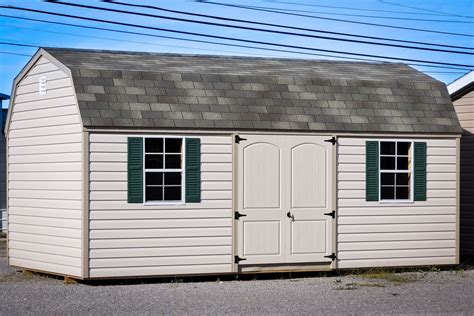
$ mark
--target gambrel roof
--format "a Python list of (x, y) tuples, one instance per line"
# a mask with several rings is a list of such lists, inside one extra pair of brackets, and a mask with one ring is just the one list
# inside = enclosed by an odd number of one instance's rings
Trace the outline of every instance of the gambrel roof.
[(448, 93), (444, 84), (404, 64), (398, 63), (377, 63), (265, 58), (167, 54), (72, 49), (44, 48), (47, 52), (71, 70), (84, 126), (92, 128), (166, 128), (263, 130), (369, 132), (450, 133), (460, 133), (461, 129)]

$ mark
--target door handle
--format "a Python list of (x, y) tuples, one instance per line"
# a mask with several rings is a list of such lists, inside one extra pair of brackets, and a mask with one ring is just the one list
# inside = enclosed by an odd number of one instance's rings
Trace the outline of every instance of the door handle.
[(291, 219), (293, 221), (295, 221), (294, 216), (294, 215), (289, 212), (287, 213), (287, 217)]

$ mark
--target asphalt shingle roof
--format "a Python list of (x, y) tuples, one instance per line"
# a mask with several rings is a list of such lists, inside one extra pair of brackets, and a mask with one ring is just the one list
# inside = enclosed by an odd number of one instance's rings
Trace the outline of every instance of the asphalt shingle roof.
[(46, 48), (48, 52), (71, 70), (84, 126), (98, 128), (116, 127), (137, 128), (217, 128), (228, 129), (373, 132), (460, 133), (461, 129), (447, 90), (444, 84), (406, 65), (397, 63), (373, 63), (215, 56), (146, 53)]

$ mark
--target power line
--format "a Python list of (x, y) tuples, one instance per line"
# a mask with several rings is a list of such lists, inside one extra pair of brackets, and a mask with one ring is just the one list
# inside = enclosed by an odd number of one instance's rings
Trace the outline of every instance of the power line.
[[(201, 43), (214, 45), (236, 47), (249, 49), (288, 53), (309, 56), (336, 58), (354, 61), (375, 62), (381, 63), (382, 61), (373, 59), (339, 56), (335, 55), (311, 53), (271, 48), (225, 43), (194, 39), (175, 37), (139, 32), (114, 29), (102, 27), (89, 26), (77, 24), (62, 22), (51, 21), (40, 19), (21, 17), (0, 14), (0, 16), (9, 18), (29, 21), (41, 23), (74, 27), (85, 29), (90, 29), (118, 33), (158, 38), (191, 42)], [(429, 65), (414, 63), (410, 63), (407, 65), (416, 66), (420, 66), (432, 68), (452, 69), (461, 70), (470, 70), (470, 69), (447, 66)]]
[(350, 7), (333, 6), (323, 5), (310, 4), (306, 4), (295, 2), (282, 1), (272, 0), (274, 1), (269, 0), (269, 2), (284, 4), (289, 4), (303, 6), (321, 7), (330, 8), (341, 9), (357, 11), (362, 11), (367, 12), (365, 11), (376, 12), (392, 13), (401, 14), (408, 14), (421, 15), (440, 16), (444, 16), (444, 14), (422, 13), (405, 12), (401, 11), (382, 10), (376, 9), (365, 9)]
[[(373, 19), (397, 20), (405, 21), (426, 22), (445, 23), (466, 24), (470, 24), (474, 23), (473, 21), (446, 20), (433, 19), (417, 18), (399, 17), (387, 16), (365, 15), (361, 14), (345, 13), (340, 13), (320, 11), (306, 10), (301, 10), (285, 8), (277, 9), (294, 12), (301, 12), (321, 14), (333, 16), (342, 16), (357, 17)], [(310, 6), (312, 5), (307, 5)]]
[[(0, 14), (0, 16), (10, 18), (31, 21), (35, 22), (74, 27), (121, 33), (126, 34), (168, 39), (208, 44), (243, 48), (276, 52), (281, 52), (301, 55), (322, 57), (339, 58), (349, 60), (379, 62), (384, 62), (378, 60), (362, 58), (338, 56), (337, 55), (321, 54), (295, 51), (269, 48), (235, 44), (215, 42), (211, 41), (175, 37), (139, 32), (129, 31), (100, 27), (88, 26), (70, 23), (51, 21), (46, 20), (22, 17), (13, 16)], [(410, 64), (409, 65), (448, 69), (462, 69), (462, 68), (443, 66), (430, 65)]]
[(22, 56), (31, 57), (32, 55), (25, 54), (19, 53), (10, 52), (6, 51), (0, 51), (0, 54), (4, 54), (13, 55)]
[[(3, 25), (6, 27), (34, 31), (39, 32), (43, 32), (55, 34), (59, 34), (73, 36), (89, 38), (122, 42), (150, 45), (162, 47), (166, 47), (186, 49), (200, 50), (204, 51), (221, 52), (229, 53), (250, 55), (268, 57), (277, 57), (276, 55), (260, 54), (257, 53), (253, 54), (249, 54), (248, 52), (234, 51), (213, 49), (209, 49), (189, 46), (171, 45), (164, 44), (160, 44), (148, 42), (134, 41), (119, 39), (115, 39), (111, 38), (94, 36), (77, 34), (72, 33), (44, 30), (14, 26)], [(38, 44), (38, 47), (42, 46)]]
[(376, 0), (382, 3), (389, 4), (395, 6), (403, 7), (418, 10), (428, 12), (439, 13), (446, 16), (452, 16), (466, 18), (470, 18), (470, 19), (474, 18), (474, 17), (470, 16), (466, 16), (460, 15), (444, 12), (439, 11), (435, 10), (426, 9), (412, 6), (404, 5), (388, 1), (382, 0)]
[(254, 24), (258, 25), (282, 28), (291, 29), (316, 33), (320, 33), (337, 35), (378, 40), (406, 43), (422, 45), (464, 49), (473, 50), (474, 48), (470, 47), (449, 45), (405, 40), (381, 37), (367, 36), (358, 34), (335, 32), (318, 29), (314, 29), (291, 26), (247, 20), (202, 14), (184, 11), (173, 10), (155, 6), (147, 5), (141, 5), (121, 2), (113, 0), (102, 0), (105, 2), (125, 6), (135, 7), (147, 9), (152, 9), (170, 13), (180, 14), (194, 16), (227, 21), (242, 23)]
[(40, 10), (25, 8), (10, 6), (0, 6), (0, 8), (4, 8), (38, 13), (79, 19), (124, 26), (131, 27), (141, 28), (180, 34), (211, 38), (255, 44), (272, 46), (311, 51), (316, 51), (328, 53), (332, 53), (363, 57), (397, 60), (407, 62), (418, 62), (439, 65), (463, 67), (468, 67), (472, 69), (473, 65), (451, 63), (404, 58), (357, 53), (353, 53), (342, 51), (319, 49), (304, 46), (281, 44), (277, 43), (260, 41), (237, 38), (228, 37), (208, 34), (192, 32), (148, 26), (134, 24), (93, 18), (89, 18), (82, 16), (77, 16), (55, 12), (44, 11)]
[(397, 29), (440, 34), (456, 36), (469, 37), (474, 37), (474, 35), (459, 33), (440, 31), (399, 26), (373, 23), (357, 21), (353, 20), (339, 19), (319, 16), (286, 12), (288, 10), (271, 7), (251, 6), (232, 4), (228, 4), (211, 1), (203, 0), (194, 0), (197, 2), (216, 5), (236, 8), (256, 11), (263, 12), (267, 12), (285, 15), (304, 17), (308, 18), (325, 20), (355, 24), (365, 25)]
[(303, 37), (312, 38), (335, 41), (340, 41), (354, 43), (374, 45), (417, 50), (441, 52), (445, 53), (460, 54), (473, 55), (469, 52), (465, 52), (443, 49), (422, 47), (385, 43), (379, 43), (370, 41), (366, 41), (350, 39), (338, 38), (326, 36), (314, 35), (284, 31), (263, 29), (252, 27), (227, 24), (203, 21), (173, 17), (166, 16), (147, 13), (115, 9), (93, 6), (74, 3), (69, 3), (56, 0), (45, 0), (45, 1), (61, 5), (97, 10), (124, 14), (135, 15), (145, 17), (165, 19), (175, 21), (190, 23), (200, 24), (246, 30), (270, 33), (282, 35), (298, 36)]
[(36, 48), (40, 46), (27, 44), (22, 43), (18, 43), (4, 42), (0, 41), (0, 45), (16, 46), (25, 47), (29, 47)]
[[(30, 45), (21, 43), (16, 43), (0, 42), (0, 45), (6, 45), (15, 46), (28, 47), (37, 48), (45, 45), (38, 44), (34, 45)], [(463, 74), (467, 72), (465, 71), (421, 71), (425, 73), (442, 74)], [(0, 54), (5, 54), (21, 56), (30, 57), (33, 55), (27, 54), (17, 53), (4, 51), (0, 51)], [(71, 34), (59, 32), (55, 32), (53, 33), (65, 34), (69, 35)], [(109, 39), (107, 38), (101, 38), (104, 39)], [(167, 46), (171, 46), (169, 45), (164, 45)], [(120, 41), (122, 40), (118, 40), (116, 41)], [(175, 47), (179, 47), (181, 46), (177, 46)], [(193, 47), (189, 47), (187, 48), (191, 48)], [(262, 56), (266, 56), (268, 55), (264, 55)], [(151, 44), (153, 43), (148, 43)], [(207, 49), (210, 50), (212, 49)]]

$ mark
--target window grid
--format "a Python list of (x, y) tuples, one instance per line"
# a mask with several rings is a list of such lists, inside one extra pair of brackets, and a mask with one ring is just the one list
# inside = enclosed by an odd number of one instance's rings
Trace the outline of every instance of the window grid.
[[(379, 144), (380, 151), (379, 158), (380, 169), (379, 173), (380, 187), (380, 201), (408, 201), (412, 200), (412, 189), (411, 191), (412, 183), (412, 157), (413, 143), (405, 141), (380, 141)], [(382, 157), (390, 157), (394, 159), (394, 168), (382, 168)], [(382, 153), (382, 143), (392, 143), (394, 146), (394, 153), (390, 154)], [(393, 198), (382, 198), (383, 188), (393, 188)], [(383, 184), (382, 177), (388, 174), (393, 175), (393, 184)], [(403, 144), (401, 143), (408, 144), (408, 149), (407, 154), (399, 154), (399, 144)], [(408, 162), (406, 168), (399, 167), (399, 158), (406, 158)], [(407, 194), (407, 198), (399, 198), (397, 194), (401, 197), (402, 193), (398, 194), (399, 189), (406, 189)], [(398, 184), (397, 180), (401, 174), (406, 175), (407, 181), (399, 181), (406, 184)]]
[[(144, 193), (144, 199), (145, 203), (172, 203), (183, 202), (184, 194), (184, 170), (183, 166), (184, 162), (184, 138), (180, 137), (144, 137), (144, 144), (143, 148), (144, 152), (144, 175), (143, 179), (145, 188)], [(146, 168), (146, 160), (147, 156), (163, 156), (162, 164), (162, 168)], [(147, 152), (147, 141), (151, 139), (162, 139), (161, 152)], [(166, 145), (168, 139), (175, 139), (180, 140), (180, 152), (167, 152)], [(179, 162), (180, 168), (166, 168), (167, 164), (166, 156), (179, 156), (180, 164)], [(180, 188), (180, 199), (166, 199), (166, 188)], [(151, 173), (161, 173), (161, 184), (147, 184), (147, 174)], [(166, 184), (166, 175), (171, 173), (179, 173), (181, 178), (180, 184)], [(147, 188), (161, 188), (161, 199), (147, 197)]]

